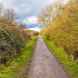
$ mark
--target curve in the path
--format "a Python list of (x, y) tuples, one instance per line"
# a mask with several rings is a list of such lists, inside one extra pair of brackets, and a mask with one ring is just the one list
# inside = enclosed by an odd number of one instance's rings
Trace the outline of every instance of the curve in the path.
[(28, 78), (68, 78), (66, 72), (64, 72), (63, 68), (61, 66), (56, 60), (56, 59), (49, 51), (43, 40), (44, 39), (39, 38), (37, 44), (33, 58), (30, 69), (29, 73)]

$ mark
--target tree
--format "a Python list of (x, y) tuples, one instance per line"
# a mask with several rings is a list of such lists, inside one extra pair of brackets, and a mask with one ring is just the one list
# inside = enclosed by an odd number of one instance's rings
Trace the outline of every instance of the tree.
[(0, 2), (0, 16), (2, 16), (3, 6)]
[[(77, 6), (78, 8), (78, 3), (76, 1), (78, 0), (73, 1), (75, 2), (71, 2), (62, 7), (63, 6), (59, 6), (58, 4), (58, 7), (56, 3), (55, 7), (56, 5), (56, 12), (55, 10), (56, 16), (54, 18), (52, 17), (49, 12), (52, 12), (48, 10), (46, 10), (48, 14), (46, 15), (49, 15), (50, 18), (53, 18), (53, 19), (51, 22), (48, 18), (49, 24), (45, 21), (47, 24), (48, 28), (47, 29), (46, 28), (47, 32), (45, 32), (45, 36), (49, 37), (50, 40), (54, 41), (57, 46), (64, 48), (64, 49), (69, 56), (71, 56), (71, 54), (74, 58), (74, 59), (78, 58), (78, 10)], [(44, 17), (43, 19), (45, 19)], [(44, 24), (44, 21), (43, 22)]]
[(4, 17), (8, 20), (10, 21), (14, 21), (16, 16), (16, 15), (13, 9), (5, 9), (4, 13)]

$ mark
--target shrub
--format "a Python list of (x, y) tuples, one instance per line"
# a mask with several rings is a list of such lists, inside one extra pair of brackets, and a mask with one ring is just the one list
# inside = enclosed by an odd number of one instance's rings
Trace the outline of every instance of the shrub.
[(26, 30), (25, 32), (23, 27), (22, 29), (22, 25), (20, 29), (20, 26), (15, 23), (11, 22), (8, 22), (7, 20), (5, 21), (4, 19), (4, 23), (2, 19), (2, 22), (0, 19), (0, 63), (6, 63), (7, 62), (18, 55), (24, 47), (26, 42), (28, 38), (27, 37)]

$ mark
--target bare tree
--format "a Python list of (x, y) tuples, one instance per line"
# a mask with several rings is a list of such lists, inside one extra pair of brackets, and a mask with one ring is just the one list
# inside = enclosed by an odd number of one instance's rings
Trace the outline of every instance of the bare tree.
[(0, 16), (2, 16), (3, 6), (1, 2), (0, 5)]
[(15, 19), (16, 14), (15, 13), (13, 9), (5, 9), (4, 13), (4, 17), (8, 20), (10, 21), (14, 21)]

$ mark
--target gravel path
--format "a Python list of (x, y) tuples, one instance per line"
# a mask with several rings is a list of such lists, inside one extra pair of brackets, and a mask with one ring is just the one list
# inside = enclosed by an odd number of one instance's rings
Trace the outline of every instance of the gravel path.
[(56, 61), (56, 59), (49, 51), (43, 40), (40, 38), (39, 37), (37, 44), (34, 55), (32, 61), (31, 66), (29, 72), (28, 78), (68, 78), (66, 73), (64, 71), (60, 64)]

